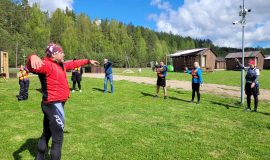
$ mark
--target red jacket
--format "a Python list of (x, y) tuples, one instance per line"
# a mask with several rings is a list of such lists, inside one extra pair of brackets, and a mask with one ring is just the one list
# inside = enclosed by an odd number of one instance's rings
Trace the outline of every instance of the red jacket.
[(77, 60), (62, 63), (60, 64), (56, 62), (49, 58), (45, 57), (43, 60), (44, 65), (38, 69), (33, 69), (31, 66), (31, 54), (28, 58), (27, 66), (30, 72), (35, 73), (33, 74), (38, 74), (42, 86), (42, 90), (43, 98), (42, 102), (46, 104), (56, 102), (66, 102), (69, 97), (70, 91), (68, 83), (66, 74), (66, 70), (70, 70), (90, 63), (89, 59)]

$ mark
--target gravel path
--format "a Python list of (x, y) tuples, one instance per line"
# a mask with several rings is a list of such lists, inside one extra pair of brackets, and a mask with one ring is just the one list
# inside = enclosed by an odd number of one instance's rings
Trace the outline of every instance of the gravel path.
[[(206, 93), (210, 93), (228, 97), (234, 97), (232, 98), (240, 97), (240, 87), (230, 86), (214, 84), (203, 84), (205, 85), (201, 88), (201, 92)], [(124, 80), (131, 82), (148, 84), (155, 85), (156, 83), (156, 78), (145, 77), (127, 76), (118, 75), (114, 75), (114, 79), (115, 81)], [(189, 81), (168, 80), (167, 80), (167, 85), (168, 87), (176, 89), (191, 90), (191, 82)], [(270, 90), (260, 89), (260, 100), (264, 100), (269, 101), (270, 99)], [(104, 78), (104, 74), (92, 74), (86, 73), (82, 75), (85, 77), (96, 78)]]

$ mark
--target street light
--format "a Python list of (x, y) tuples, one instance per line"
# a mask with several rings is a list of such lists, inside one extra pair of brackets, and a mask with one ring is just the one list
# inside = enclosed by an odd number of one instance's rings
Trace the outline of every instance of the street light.
[[(246, 20), (246, 16), (248, 12), (251, 12), (251, 9), (247, 9), (245, 8), (245, 4), (244, 0), (243, 1), (243, 5), (240, 6), (239, 16), (241, 17), (241, 20), (233, 22), (233, 25), (240, 24), (242, 25), (242, 63), (244, 66), (245, 62), (244, 64), (245, 60), (244, 62), (245, 55), (244, 46), (244, 36)], [(243, 106), (244, 102), (244, 77), (245, 71), (243, 68), (241, 71), (241, 103)]]

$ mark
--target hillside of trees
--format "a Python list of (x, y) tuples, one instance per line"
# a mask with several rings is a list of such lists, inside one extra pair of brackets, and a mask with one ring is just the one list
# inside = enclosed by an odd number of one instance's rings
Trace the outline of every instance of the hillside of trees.
[[(0, 50), (9, 52), (10, 62), (10, 67), (15, 67), (15, 56), (17, 51), (18, 57), (18, 65), (23, 64), (23, 55), (27, 55), (35, 53), (43, 57), (45, 48), (49, 42), (59, 43), (63, 48), (66, 56), (65, 59), (82, 58), (91, 58), (101, 60), (106, 57), (112, 60), (117, 67), (125, 67), (128, 58), (131, 67), (145, 67), (152, 61), (165, 60), (166, 55), (179, 50), (195, 48), (208, 47), (212, 48), (218, 56), (224, 56), (229, 52), (242, 51), (234, 48), (217, 47), (209, 40), (205, 40), (193, 39), (189, 37), (184, 37), (167, 33), (156, 32), (146, 28), (130, 24), (126, 24), (113, 20), (103, 19), (105, 20), (90, 19), (90, 17), (84, 14), (76, 14), (71, 10), (66, 9), (65, 11), (58, 9), (53, 13), (50, 13), (41, 11), (38, 5), (30, 6), (27, 0), (0, 0)], [(254, 50), (259, 48), (249, 48), (249, 50)], [(261, 49), (265, 52), (269, 52), (269, 50)]]

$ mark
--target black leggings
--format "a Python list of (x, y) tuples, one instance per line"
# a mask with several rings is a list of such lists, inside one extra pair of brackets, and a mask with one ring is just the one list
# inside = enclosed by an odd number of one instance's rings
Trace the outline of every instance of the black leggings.
[(199, 103), (200, 101), (200, 83), (192, 83), (192, 101), (194, 101), (195, 95), (195, 91), (197, 94), (197, 99)]
[(78, 85), (79, 90), (81, 90), (81, 85), (80, 81), (73, 81), (73, 90), (75, 90), (76, 86), (76, 82)]
[(47, 153), (48, 149), (48, 143), (50, 138), (52, 137), (52, 144), (51, 148), (50, 153), (51, 160), (60, 160), (61, 158), (61, 152), (63, 140), (64, 128), (64, 103), (54, 103), (52, 104), (42, 104), (42, 110), (44, 114), (43, 127), (43, 132), (41, 137), (38, 143), (38, 151), (37, 155), (36, 160), (44, 160), (45, 158), (45, 154)]
[(256, 86), (253, 88), (251, 88), (252, 83), (251, 85), (251, 83), (246, 83), (245, 87), (245, 91), (247, 96), (247, 108), (250, 109), (251, 109), (251, 97), (253, 94), (254, 100), (254, 110), (257, 111), (258, 105), (259, 99), (258, 101), (259, 89), (258, 85), (254, 85)]

